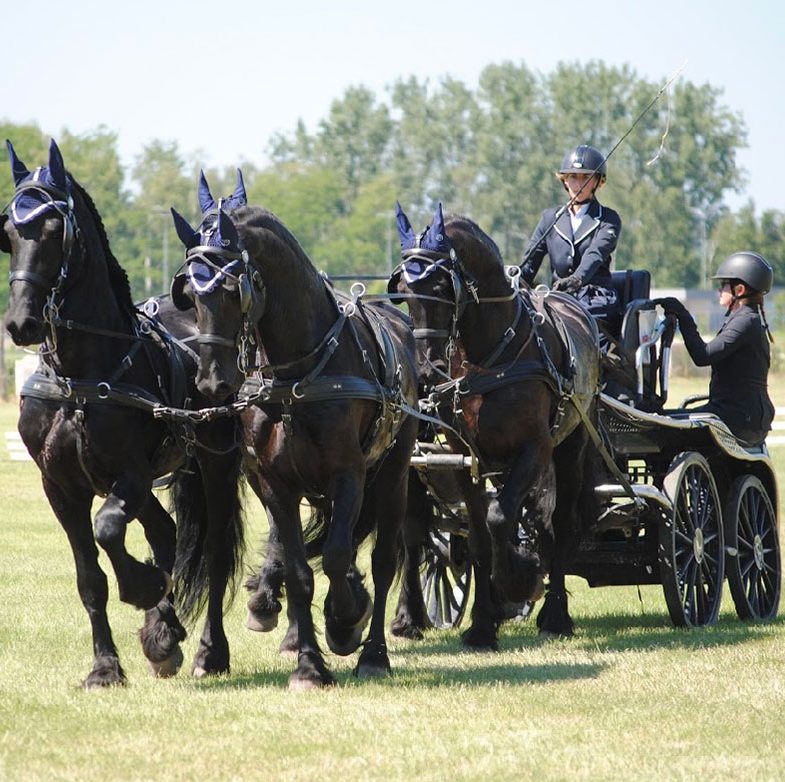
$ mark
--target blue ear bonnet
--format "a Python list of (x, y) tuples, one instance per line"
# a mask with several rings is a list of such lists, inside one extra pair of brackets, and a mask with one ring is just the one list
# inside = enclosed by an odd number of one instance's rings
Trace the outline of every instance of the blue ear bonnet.
[[(232, 209), (248, 204), (241, 172), (237, 169), (237, 185), (232, 195), (226, 199), (213, 200), (203, 170), (200, 174), (198, 193), (199, 203), (203, 218), (198, 230), (194, 230), (182, 216), (172, 209), (177, 234), (187, 249), (186, 257), (187, 261), (186, 273), (195, 292), (199, 295), (210, 293), (221, 284), (227, 275), (238, 276), (244, 272), (244, 261), (236, 228), (224, 210)], [(214, 247), (218, 252), (213, 255), (203, 251)], [(188, 258), (190, 250), (194, 250), (192, 257)]]
[(396, 218), (404, 259), (401, 266), (405, 282), (411, 283), (424, 278), (447, 263), (452, 253), (452, 247), (445, 231), (442, 204), (439, 203), (431, 223), (421, 234), (415, 236), (408, 219), (398, 202), (396, 202)]
[[(50, 146), (49, 166), (36, 168), (33, 172), (28, 171), (23, 162), (17, 157), (10, 141), (6, 141), (14, 182), (17, 190), (11, 202), (9, 212), (12, 221), (16, 226), (29, 223), (48, 211), (56, 211), (65, 215), (69, 207), (70, 183), (67, 178), (61, 155), (53, 139)], [(29, 186), (40, 183), (40, 188)]]

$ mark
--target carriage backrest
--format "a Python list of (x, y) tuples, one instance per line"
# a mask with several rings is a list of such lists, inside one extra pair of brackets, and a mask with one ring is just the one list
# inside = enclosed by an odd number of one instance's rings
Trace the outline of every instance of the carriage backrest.
[(622, 311), (625, 311), (629, 303), (637, 299), (648, 299), (650, 295), (650, 290), (651, 276), (649, 270), (636, 270), (629, 269), (625, 270), (612, 272), (612, 285), (618, 295)]

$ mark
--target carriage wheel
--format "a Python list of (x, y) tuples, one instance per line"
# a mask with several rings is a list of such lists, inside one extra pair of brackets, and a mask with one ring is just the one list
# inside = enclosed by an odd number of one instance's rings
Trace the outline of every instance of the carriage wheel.
[(459, 625), (464, 615), (469, 598), (469, 590), (471, 582), (471, 564), (468, 554), (468, 543), (466, 538), (452, 533), (435, 530), (430, 533), (430, 540), (426, 548), (423, 573), (421, 577), (422, 589), (427, 615), (435, 628), (451, 628)]
[(776, 615), (780, 598), (781, 578), (781, 563), (777, 522), (772, 502), (762, 482), (753, 475), (742, 475), (732, 484), (724, 510), (726, 542), (729, 550), (735, 550), (736, 556), (728, 556), (727, 567), (728, 581), (738, 616), (743, 619), (771, 619)]
[(702, 455), (694, 452), (685, 452), (676, 457), (671, 464), (663, 485), (673, 504), (672, 510), (662, 516), (659, 531), (659, 555), (660, 573), (667, 606), (673, 623), (678, 626), (701, 626), (714, 623), (718, 615), (722, 593), (724, 573), (724, 534), (719, 496), (708, 462)]

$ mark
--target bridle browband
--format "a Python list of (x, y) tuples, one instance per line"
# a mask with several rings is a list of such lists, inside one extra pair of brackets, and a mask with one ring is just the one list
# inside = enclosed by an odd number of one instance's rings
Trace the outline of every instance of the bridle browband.
[[(512, 292), (505, 296), (479, 297), (477, 281), (468, 275), (454, 249), (447, 253), (443, 253), (415, 248), (402, 252), (402, 261), (392, 274), (403, 274), (405, 265), (414, 260), (429, 262), (442, 272), (448, 274), (452, 284), (453, 298), (446, 298), (432, 295), (411, 293), (402, 295), (420, 300), (433, 301), (450, 305), (453, 309), (450, 327), (441, 329), (420, 327), (412, 329), (416, 339), (440, 338), (448, 341), (446, 351), (448, 362), (455, 351), (455, 344), (458, 338), (458, 323), (467, 305), (472, 302), (477, 304), (496, 303), (515, 301), (516, 309), (512, 322), (507, 328), (498, 344), (478, 365), (483, 368), (491, 367), (503, 353), (516, 336), (518, 327), (524, 311), (528, 314), (531, 322), (535, 325), (541, 316), (530, 306), (525, 306), (523, 291), (520, 286), (520, 269), (512, 266), (505, 270)], [(444, 374), (440, 369), (433, 367), (440, 374)]]
[[(28, 270), (17, 270), (9, 273), (9, 284), (18, 281), (27, 282), (44, 291), (50, 290), (49, 300), (54, 300), (55, 295), (60, 294), (68, 274), (70, 259), (75, 239), (79, 239), (81, 235), (77, 225), (73, 209), (73, 199), (70, 193), (36, 180), (18, 184), (14, 195), (14, 199), (25, 191), (36, 191), (44, 195), (48, 199), (47, 208), (52, 208), (62, 216), (63, 220), (62, 260), (59, 272), (54, 282), (35, 272)], [(14, 223), (13, 210), (11, 205), (12, 214), (8, 216)], [(65, 203), (65, 209), (60, 205)]]
[[(257, 323), (266, 310), (266, 290), (262, 276), (252, 265), (246, 250), (236, 251), (221, 247), (209, 245), (198, 245), (186, 250), (184, 266), (198, 260), (214, 270), (221, 279), (218, 284), (222, 285), (224, 280), (229, 279), (237, 282), (240, 301), (241, 326), (235, 338), (231, 339), (212, 332), (200, 333), (197, 338), (198, 345), (214, 345), (238, 350), (238, 367), (244, 375), (250, 367), (258, 344)], [(237, 274), (231, 269), (236, 264), (241, 265), (241, 271)], [(200, 295), (200, 290), (195, 290), (196, 295)], [(216, 262), (215, 258), (220, 259), (223, 263)]]

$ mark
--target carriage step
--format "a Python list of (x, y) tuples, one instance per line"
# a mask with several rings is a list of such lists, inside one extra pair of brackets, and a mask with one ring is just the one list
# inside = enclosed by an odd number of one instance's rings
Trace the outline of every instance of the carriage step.
[[(672, 508), (672, 503), (665, 493), (654, 486), (647, 484), (630, 484), (635, 496), (643, 499), (652, 501), (668, 508)], [(629, 496), (626, 488), (619, 484), (602, 484), (595, 487), (595, 493), (599, 496), (606, 499), (617, 498), (629, 500)]]
[(472, 464), (472, 457), (459, 454), (431, 453), (411, 456), (410, 462), (411, 466), (419, 469), (432, 470), (453, 470), (458, 469), (471, 468)]

